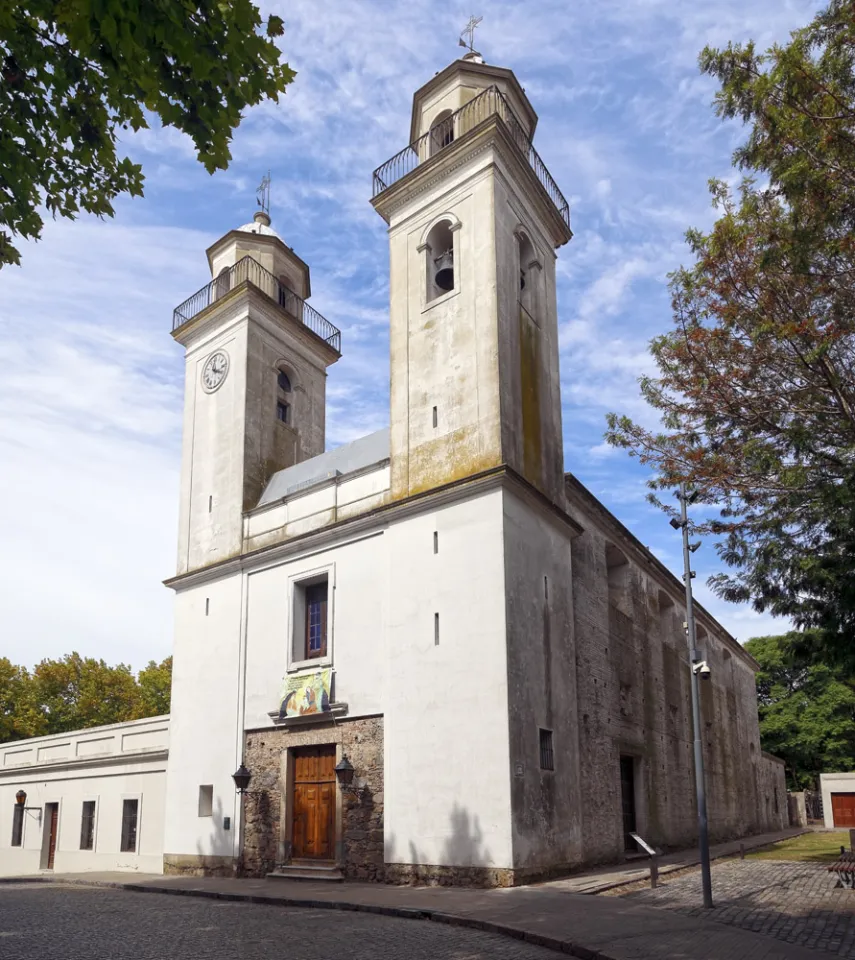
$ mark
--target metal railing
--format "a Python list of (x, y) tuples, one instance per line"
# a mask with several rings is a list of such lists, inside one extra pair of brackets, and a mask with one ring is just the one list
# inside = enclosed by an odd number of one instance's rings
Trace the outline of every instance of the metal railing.
[(248, 282), (282, 306), (290, 315), (339, 352), (341, 351), (341, 332), (335, 326), (248, 254), (233, 266), (223, 272), (173, 310), (173, 331), (187, 322), (242, 283)]
[(501, 119), (561, 217), (568, 226), (570, 222), (569, 205), (533, 145), (531, 139), (514, 113), (510, 103), (496, 86), (491, 86), (448, 117), (435, 124), (433, 128), (376, 169), (373, 175), (373, 197), (379, 195), (420, 165), (491, 117), (497, 116)]

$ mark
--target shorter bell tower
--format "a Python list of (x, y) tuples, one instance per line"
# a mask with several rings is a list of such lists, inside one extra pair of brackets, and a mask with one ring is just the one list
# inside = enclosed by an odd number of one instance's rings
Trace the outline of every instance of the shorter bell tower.
[(277, 471), (325, 452), (325, 396), (326, 368), (340, 358), (340, 332), (306, 302), (311, 293), (309, 268), (278, 236), (266, 211), (258, 211), (251, 222), (225, 234), (206, 251), (213, 280), (173, 311), (173, 336), (186, 350), (185, 393), (179, 522), (178, 574), (185, 573), (240, 554), (242, 547), (244, 512), (255, 506), (268, 479)]

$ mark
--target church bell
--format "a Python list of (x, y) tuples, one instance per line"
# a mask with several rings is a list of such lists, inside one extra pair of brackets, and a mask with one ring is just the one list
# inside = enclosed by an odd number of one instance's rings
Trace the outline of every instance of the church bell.
[(454, 289), (453, 249), (449, 249), (434, 260), (436, 267), (436, 271), (434, 281), (437, 287), (445, 292)]

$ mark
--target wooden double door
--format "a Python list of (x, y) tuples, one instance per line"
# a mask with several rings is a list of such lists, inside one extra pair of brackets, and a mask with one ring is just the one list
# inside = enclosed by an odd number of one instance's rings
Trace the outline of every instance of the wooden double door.
[(335, 745), (301, 748), (294, 755), (292, 859), (331, 860), (335, 859), (336, 757)]

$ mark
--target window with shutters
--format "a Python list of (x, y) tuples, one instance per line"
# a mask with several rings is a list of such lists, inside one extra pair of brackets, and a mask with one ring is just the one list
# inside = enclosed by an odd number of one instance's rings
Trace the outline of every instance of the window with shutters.
[(138, 818), (139, 806), (139, 801), (137, 798), (131, 799), (123, 799), (121, 838), (120, 851), (133, 853), (137, 851)]
[(80, 846), (80, 850), (93, 850), (94, 846), (96, 801), (83, 801), (82, 808)]

